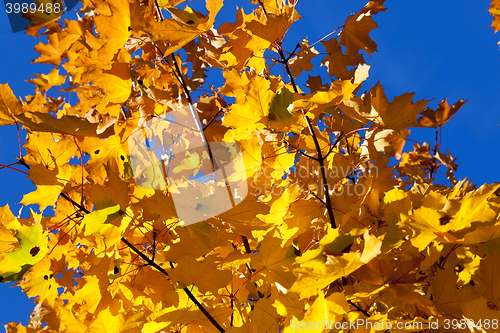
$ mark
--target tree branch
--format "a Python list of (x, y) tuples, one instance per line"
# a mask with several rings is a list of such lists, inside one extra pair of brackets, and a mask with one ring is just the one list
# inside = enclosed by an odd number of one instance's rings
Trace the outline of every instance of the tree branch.
[[(221, 333), (225, 332), (221, 325), (216, 321), (196, 298), (187, 287), (184, 287), (183, 290), (187, 295), (189, 299), (195, 303), (198, 308), (205, 316), (217, 329)], [(138, 249), (123, 237), (122, 236), (121, 241), (123, 242), (132, 250), (137, 254), (145, 261), (150, 265), (165, 275), (170, 279), (168, 272), (152, 260), (145, 255)]]
[[(221, 325), (216, 321), (196, 298), (187, 287), (184, 287), (183, 290), (185, 292), (189, 299), (193, 301), (199, 309), (205, 316), (217, 329), (221, 333), (225, 332)], [(132, 250), (137, 254), (145, 261), (150, 265), (165, 275), (170, 279), (167, 271), (166, 271), (153, 260), (150, 259), (134, 246), (126, 239), (122, 236), (121, 241), (123, 242)], [(61, 196), (70, 202), (84, 212), (88, 214), (91, 213), (87, 209), (74, 201), (62, 191)]]
[(317, 151), (318, 157), (317, 159), (320, 165), (320, 170), (322, 175), (322, 179), (325, 196), (325, 201), (328, 213), (332, 228), (336, 228), (335, 218), (334, 218), (329, 191), (329, 186), (327, 180), (326, 173), (326, 169), (324, 163), (326, 156), (324, 158), (322, 155), (321, 148), (319, 144), (318, 140), (308, 116), (305, 116), (306, 122), (313, 139), (315, 146)]
[[(325, 202), (328, 214), (331, 224), (331, 228), (336, 228), (336, 225), (332, 207), (331, 202), (329, 191), (329, 186), (327, 180), (326, 173), (326, 169), (324, 165), (324, 160), (327, 158), (322, 156), (322, 154), (317, 137), (314, 131), (310, 120), (308, 116), (306, 116), (304, 110), (301, 111), (305, 117), (308, 128), (311, 135), (313, 139), (317, 152), (318, 156), (316, 160), (319, 162), (322, 176), (323, 185), (325, 193)], [(282, 62), (289, 77), (295, 93), (298, 93), (298, 89), (296, 85), (288, 64), (288, 59), (285, 58), (283, 51), (280, 45), (278, 45), (277, 49), (280, 56)], [(335, 144), (337, 144), (340, 139), (339, 137)]]

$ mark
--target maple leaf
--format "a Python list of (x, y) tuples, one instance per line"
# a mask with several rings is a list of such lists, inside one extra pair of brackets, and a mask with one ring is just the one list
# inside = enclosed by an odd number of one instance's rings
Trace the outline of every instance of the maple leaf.
[[(68, 164), (58, 167), (56, 164), (54, 169), (50, 169), (44, 165), (40, 164), (31, 166), (29, 172), (29, 176), (37, 187), (38, 188), (34, 191), (23, 196), (21, 203), (25, 205), (34, 204), (38, 204), (40, 207), (41, 212), (48, 206), (54, 206), (66, 183), (70, 180), (72, 169)], [(52, 157), (54, 164), (56, 160)]]
[[(20, 205), (39, 204), (28, 219), (16, 218), (7, 206), (0, 208), (0, 275), (3, 281), (18, 281), (26, 295), (38, 298), (29, 327), (9, 323), (8, 331), (143, 332), (171, 331), (234, 332), (298, 331), (293, 321), (305, 323), (355, 321), (417, 323), (424, 318), (498, 318), (497, 266), (500, 223), (499, 183), (476, 188), (471, 182), (454, 180), (455, 156), (425, 143), (414, 145), (412, 152), (403, 152), (411, 127), (442, 127), (465, 102), (461, 100), (450, 107), (445, 99), (436, 110), (423, 109), (427, 101), (412, 102), (413, 92), (388, 100), (380, 83), (356, 98), (356, 93), (368, 76), (370, 66), (365, 64), (361, 49), (370, 55), (378, 48), (369, 35), (376, 26), (373, 15), (385, 10), (382, 0), (373, 0), (346, 21), (338, 37), (313, 44), (326, 49), (321, 63), (331, 80), (324, 84), (312, 58), (320, 53), (304, 38), (294, 51), (285, 50), (284, 36), (298, 18), (296, 1), (252, 0), (252, 12), (237, 9), (235, 23), (224, 23), (215, 30), (215, 17), (222, 7), (222, 0), (206, 0), (207, 15), (195, 11), (178, 0), (161, 0), (148, 6), (136, 0), (82, 1), (85, 14), (77, 20), (43, 24), (48, 43), (35, 46), (41, 57), (34, 61), (57, 66), (48, 74), (35, 74), (33, 95), (18, 100), (7, 84), (0, 85), (0, 125), (20, 124), (28, 131), (21, 156), (2, 166), (14, 170), (22, 166), (37, 190), (25, 195)], [(65, 83), (66, 75), (71, 82), (65, 90), (77, 99), (51, 96), (51, 88)], [(313, 72), (307, 81), (308, 94), (302, 92), (295, 79), (304, 70)], [(445, 166), (450, 185), (433, 183), (438, 166)], [(223, 87), (207, 86), (218, 82), (209, 66), (222, 73)], [(27, 33), (38, 36), (40, 27), (29, 27)], [(272, 67), (278, 63), (283, 67), (283, 74)], [(392, 156), (400, 161), (395, 166), (389, 162)]]
[(54, 276), (54, 272), (51, 268), (51, 261), (47, 256), (37, 263), (32, 268), (24, 277), (20, 284), (26, 294), (30, 297), (35, 297), (39, 295), (41, 302), (45, 302), (51, 306), (55, 306), (55, 299), (59, 297), (58, 288), (62, 287), (56, 280)]
[(186, 286), (195, 285), (202, 293), (210, 292), (218, 295), (218, 289), (225, 287), (230, 282), (232, 275), (229, 271), (213, 269), (217, 259), (215, 256), (210, 256), (201, 262), (197, 261), (195, 257), (190, 256), (188, 257), (184, 257), (177, 267), (170, 272), (170, 276), (175, 280), (180, 282), (183, 287)]
[(59, 120), (48, 114), (36, 112), (26, 112), (15, 117), (18, 122), (28, 127), (34, 131), (40, 132), (57, 133), (61, 133), (75, 135), (82, 135), (91, 137), (94, 136), (96, 137), (100, 134), (97, 133), (98, 125), (90, 122), (86, 119), (78, 116), (63, 115)]
[(48, 241), (47, 237), (44, 233), (42, 227), (38, 224), (31, 226), (22, 226), (18, 224), (14, 235), (19, 243), (19, 248), (12, 251), (3, 253), (3, 254), (0, 260), (0, 276), (2, 282), (15, 281), (19, 281), (29, 269), (43, 258), (47, 251), (47, 247)]
[(268, 110), (274, 94), (270, 89), (271, 83), (267, 80), (261, 77), (257, 76), (244, 88), (245, 94), (245, 101), (240, 104), (233, 104), (230, 110), (224, 117), (223, 125), (230, 126), (240, 129), (247, 127), (249, 131), (259, 127), (258, 123), (269, 112)]
[(45, 132), (40, 132), (38, 133), (28, 134), (24, 147), (27, 151), (27, 154), (23, 158), (27, 164), (40, 164), (46, 167), (47, 169), (52, 170), (58, 165), (62, 166), (68, 162), (71, 158), (77, 154), (77, 148), (73, 140), (68, 137), (60, 137), (56, 134)]
[(123, 103), (128, 99), (131, 93), (132, 85), (129, 66), (130, 58), (129, 53), (120, 51), (117, 55), (117, 61), (113, 63), (111, 68), (102, 72), (98, 72), (93, 75), (94, 79), (94, 85), (100, 87), (106, 94), (106, 99), (112, 103)]
[(259, 267), (259, 274), (263, 274), (266, 280), (270, 281), (279, 285), (288, 290), (292, 285), (296, 278), (291, 271), (287, 271), (284, 267), (288, 267), (292, 264), (294, 256), (294, 252), (292, 247), (284, 248), (280, 245), (281, 240), (273, 238), (267, 237), (261, 242), (259, 252), (256, 256), (252, 258), (252, 267)]
[(288, 29), (290, 24), (289, 20), (291, 20), (287, 14), (275, 15), (277, 14), (269, 14), (266, 18), (265, 23), (262, 23), (257, 20), (253, 20), (249, 22), (246, 22), (245, 26), (257, 36), (267, 41), (271, 44), (281, 39), (285, 34)]
[(333, 38), (329, 40), (321, 42), (325, 49), (328, 54), (328, 56), (323, 59), (320, 66), (324, 66), (328, 67), (328, 74), (337, 77), (335, 78), (346, 79), (350, 78), (351, 74), (348, 70), (348, 67), (352, 67), (362, 63), (364, 63), (364, 58), (359, 52), (354, 55), (344, 55), (341, 48), (337, 38)]
[(478, 271), (474, 275), (478, 282), (478, 284), (482, 294), (489, 300), (490, 308), (498, 309), (500, 305), (500, 289), (498, 284), (491, 284), (490, 281), (494, 280), (499, 273), (499, 269), (498, 264), (500, 257), (497, 252), (493, 249), (487, 256), (487, 257), (481, 260), (480, 266)]
[(104, 37), (105, 42), (103, 46), (99, 48), (98, 52), (102, 62), (107, 66), (109, 62), (118, 51), (123, 48), (130, 35), (131, 20), (130, 17), (130, 4), (128, 0), (113, 0), (111, 1), (107, 1), (100, 6), (99, 14), (94, 18), (96, 31), (98, 32), (101, 37)]
[(424, 99), (414, 103), (412, 101), (414, 93), (406, 93), (396, 97), (391, 103), (384, 94), (384, 90), (381, 84), (377, 83), (370, 91), (364, 100), (357, 98), (345, 101), (341, 109), (347, 115), (366, 124), (373, 122), (376, 126), (388, 128), (398, 131), (408, 127), (418, 127), (417, 115), (420, 114), (423, 108), (429, 101)]
[(312, 71), (313, 66), (311, 62), (311, 59), (317, 56), (320, 53), (313, 47), (309, 47), (309, 43), (307, 38), (301, 41), (299, 53), (294, 57), (290, 59), (289, 65), (291, 72), (294, 77), (298, 77), (303, 71)]
[(363, 50), (370, 54), (376, 51), (376, 43), (368, 36), (369, 32), (378, 26), (373, 20), (371, 16), (381, 11), (387, 10), (383, 6), (384, 0), (372, 0), (358, 13), (349, 17), (345, 22), (343, 30), (340, 37), (339, 44), (346, 46), (346, 55), (351, 56), (356, 56), (359, 50)]
[(291, 111), (293, 108), (293, 103), (295, 99), (293, 94), (284, 86), (281, 91), (275, 94), (271, 99), (269, 103), (267, 112), (264, 113), (270, 121), (276, 121), (283, 122), (291, 119), (292, 117)]
[[(207, 0), (206, 5), (208, 16), (201, 18), (197, 18), (195, 22), (185, 22), (181, 20), (171, 19), (164, 20), (159, 23), (154, 21), (150, 22), (144, 30), (150, 34), (153, 41), (160, 40), (168, 42), (170, 46), (164, 54), (167, 55), (176, 51), (197, 37), (207, 32), (214, 24), (215, 17), (222, 6), (222, 0)], [(180, 11), (176, 11), (176, 15), (180, 15)], [(187, 15), (192, 14), (187, 11)]]
[(490, 14), (493, 15), (493, 21), (491, 26), (495, 31), (495, 33), (499, 31), (500, 31), (500, 2), (497, 0), (493, 0), (490, 5), (491, 5), (490, 9), (489, 10)]
[(260, 332), (274, 332), (278, 330), (280, 325), (281, 319), (273, 305), (273, 300), (266, 298), (258, 301), (255, 308), (255, 311), (252, 311), (251, 318), (254, 323), (253, 330)]
[(19, 101), (14, 95), (10, 87), (6, 84), (0, 84), (0, 125), (4, 125), (13, 124), (16, 122), (14, 116), (22, 114), (22, 105)]
[(435, 111), (426, 107), (421, 113), (422, 117), (418, 119), (421, 126), (426, 127), (434, 127), (442, 126), (449, 121), (449, 119), (467, 102), (464, 100), (458, 101), (450, 107), (447, 102), (447, 99), (444, 99), (438, 106), (438, 107)]
[(146, 321), (142, 312), (132, 313), (127, 313), (121, 312), (117, 314), (112, 313), (110, 309), (106, 308), (98, 314), (97, 318), (93, 321), (89, 328), (89, 332), (123, 333), (128, 332), (142, 332), (142, 327)]
[[(321, 291), (318, 296), (307, 310), (304, 316), (300, 321), (309, 324), (311, 328), (303, 327), (314, 331), (313, 323), (317, 322), (322, 324), (322, 327), (328, 326), (336, 322), (341, 322), (344, 316), (348, 312), (349, 306), (344, 293), (334, 293), (326, 297)], [(295, 323), (294, 327), (297, 327), (297, 318), (293, 321), (288, 321), (286, 326), (284, 332), (296, 332), (297, 330), (290, 327)]]
[(416, 281), (415, 274), (417, 271), (422, 258), (415, 258), (409, 261), (402, 262), (398, 260), (397, 262), (389, 262), (375, 258), (352, 274), (357, 277), (357, 278), (367, 283), (378, 285), (383, 285), (389, 283), (403, 283), (414, 282)]
[(110, 224), (117, 218), (120, 216), (120, 205), (116, 205), (110, 207), (97, 210), (85, 216), (83, 221), (85, 228), (85, 235), (90, 235), (94, 233), (102, 233), (103, 228), (106, 228), (106, 224)]
[(11, 212), (9, 206), (7, 205), (0, 208), (0, 253), (9, 252), (15, 250), (19, 244), (17, 240), (12, 233), (7, 227), (11, 222), (15, 220), (15, 218)]
[(38, 79), (32, 79), (26, 80), (29, 82), (38, 86), (39, 91), (46, 91), (54, 86), (59, 86), (65, 83), (66, 77), (66, 76), (59, 75), (59, 73), (57, 69), (53, 69), (48, 75), (44, 75), (36, 74), (37, 78)]

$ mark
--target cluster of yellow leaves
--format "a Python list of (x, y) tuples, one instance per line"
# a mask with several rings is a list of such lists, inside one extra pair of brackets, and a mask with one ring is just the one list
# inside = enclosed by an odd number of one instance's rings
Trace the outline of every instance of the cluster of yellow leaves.
[[(292, 322), (352, 322), (356, 320), (427, 323), (440, 319), (442, 331), (445, 319), (500, 320), (500, 290), (495, 282), (499, 272), (500, 213), (499, 185), (485, 185), (477, 189), (469, 182), (453, 180), (457, 166), (452, 156), (426, 144), (415, 145), (413, 152), (402, 152), (411, 127), (442, 127), (465, 102), (461, 100), (450, 107), (444, 100), (435, 111), (425, 107), (427, 100), (412, 102), (414, 94), (408, 92), (389, 101), (380, 82), (363, 95), (356, 97), (369, 69), (361, 52), (374, 53), (377, 46), (368, 33), (377, 26), (372, 17), (385, 9), (382, 0), (373, 0), (346, 20), (338, 36), (321, 43), (327, 54), (320, 64), (327, 67), (329, 82), (324, 84), (320, 76), (308, 77), (306, 94), (289, 77), (273, 76), (272, 65), (281, 64), (292, 78), (313, 70), (311, 59), (320, 54), (305, 38), (286, 60), (281, 43), (291, 25), (299, 18), (296, 1), (274, 0), (252, 1), (256, 5), (249, 15), (239, 8), (235, 22), (214, 26), (222, 0), (206, 0), (206, 16), (179, 1), (86, 0), (78, 21), (52, 22), (45, 34), (48, 44), (37, 44), (38, 62), (54, 65), (54, 70), (29, 81), (37, 86), (34, 95), (18, 101), (7, 84), (0, 85), (0, 125), (21, 124), (28, 132), (19, 164), (28, 167), (28, 176), (38, 189), (23, 196), (22, 205), (38, 205), (39, 212), (24, 220), (13, 215), (8, 206), (0, 208), (0, 279), (17, 282), (37, 303), (29, 327), (13, 323), (6, 325), (7, 332), (297, 332)], [(239, 147), (244, 167), (236, 167), (226, 180), (239, 180), (238, 186), (191, 184), (211, 163), (226, 167), (227, 159), (219, 158), (232, 143)], [(222, 71), (224, 85), (197, 99), (195, 114), (200, 121), (195, 127), (183, 124), (180, 118), (189, 116), (191, 94), (204, 84), (208, 66)], [(218, 199), (225, 190), (240, 199), (234, 207), (208, 216), (201, 222), (182, 227), (181, 209), (190, 209), (193, 215), (222, 203)], [(47, 96), (47, 90), (69, 83), (65, 90), (77, 96), (76, 103)], [(441, 164), (448, 168), (447, 176), (454, 186), (433, 185), (433, 176)], [(197, 148), (203, 137), (216, 144), (211, 154)], [(188, 190), (189, 199), (176, 203), (175, 194)], [(173, 147), (159, 156), (152, 152), (161, 147)], [(309, 331), (321, 332), (329, 330), (315, 324)], [(265, 52), (277, 56), (273, 63), (263, 57)], [(390, 156), (400, 160), (395, 167), (388, 166)], [(186, 152), (168, 155), (180, 147)], [(171, 125), (173, 113), (179, 126)], [(491, 324), (484, 331), (498, 331)], [(355, 332), (371, 331), (360, 327)]]

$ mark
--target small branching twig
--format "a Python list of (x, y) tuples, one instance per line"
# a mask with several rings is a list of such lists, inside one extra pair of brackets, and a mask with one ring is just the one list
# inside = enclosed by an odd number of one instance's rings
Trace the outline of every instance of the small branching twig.
[[(333, 228), (336, 228), (335, 218), (333, 212), (329, 190), (329, 186), (327, 180), (326, 174), (326, 170), (324, 162), (327, 156), (323, 157), (319, 143), (316, 135), (313, 128), (310, 120), (308, 116), (306, 116), (304, 110), (301, 111), (305, 117), (306, 122), (316, 148), (318, 157), (314, 159), (319, 162), (321, 171), (323, 184), (325, 195), (325, 202), (332, 229)], [(278, 45), (277, 49), (280, 56), (282, 62), (289, 77), (295, 93), (298, 93), (298, 89), (295, 82), (288, 64), (288, 60), (284, 57), (283, 51), (280, 45)], [(335, 143), (334, 148), (340, 139), (340, 136)]]
[(297, 151), (299, 153), (310, 159), (318, 161), (317, 160), (317, 158), (310, 155), (309, 155), (293, 145), (288, 142), (289, 141), (284, 140), (285, 144), (291, 147)]
[(365, 316), (370, 317), (371, 315), (365, 310), (360, 307), (350, 300), (346, 301), (355, 308), (356, 308), (357, 311), (359, 311), (365, 315)]
[(222, 113), (224, 113), (224, 109), (220, 109), (211, 119), (203, 128), (203, 131), (205, 131), (216, 118)]

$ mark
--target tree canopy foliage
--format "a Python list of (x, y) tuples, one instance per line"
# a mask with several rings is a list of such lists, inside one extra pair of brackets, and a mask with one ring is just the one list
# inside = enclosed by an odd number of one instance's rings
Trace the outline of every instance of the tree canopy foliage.
[[(450, 152), (440, 151), (440, 130), (466, 101), (449, 104), (445, 98), (435, 110), (426, 107), (428, 100), (413, 101), (413, 92), (388, 99), (380, 82), (363, 93), (361, 87), (370, 72), (364, 57), (378, 50), (369, 33), (378, 26), (373, 19), (384, 9), (384, 0), (372, 0), (329, 35), (311, 45), (306, 37), (292, 50), (283, 49), (283, 40), (292, 24), (300, 18), (298, 1), (252, 0), (252, 11), (237, 10), (235, 23), (215, 24), (223, 0), (206, 0), (206, 15), (192, 9), (181, 0), (84, 0), (78, 20), (54, 21), (28, 28), (29, 35), (47, 37), (34, 48), (41, 54), (35, 62), (54, 65), (52, 70), (29, 81), (37, 86), (33, 95), (18, 100), (7, 84), (0, 85), (0, 125), (18, 125), (26, 129), (25, 154), (7, 166), (26, 173), (37, 189), (25, 195), (21, 203), (31, 208), (30, 218), (15, 217), (8, 206), (0, 207), (0, 279), (4, 282), (14, 281), (37, 303), (28, 328), (14, 322), (5, 326), (8, 332), (292, 332), (307, 328), (309, 332), (369, 332), (372, 325), (418, 324), (414, 330), (497, 332), (500, 315), (500, 255), (499, 184), (477, 186), (453, 176), (458, 166)], [(403, 151), (411, 127), (436, 128), (436, 142), (413, 145), (413, 151)], [(221, 73), (225, 82), (217, 88), (210, 79)], [(310, 73), (306, 85), (303, 91), (295, 80)], [(435, 182), (437, 172), (446, 174), (447, 184)], [(498, 30), (498, 6), (491, 9)], [(56, 98), (47, 93), (51, 89), (65, 93)], [(322, 61), (319, 69), (310, 60), (317, 57)]]

